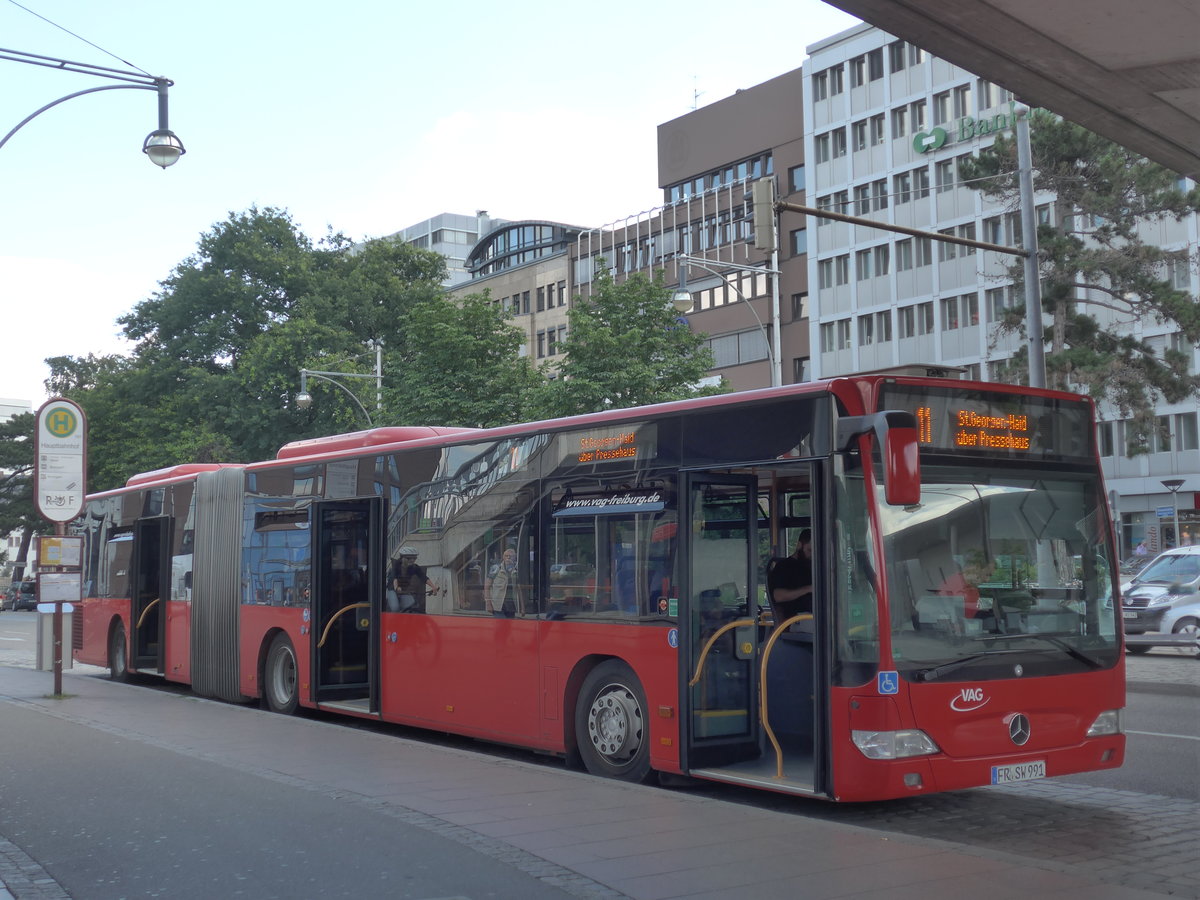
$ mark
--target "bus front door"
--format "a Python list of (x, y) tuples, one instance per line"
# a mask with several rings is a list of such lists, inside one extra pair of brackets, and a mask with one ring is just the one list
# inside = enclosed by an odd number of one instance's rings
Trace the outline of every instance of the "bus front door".
[(313, 508), (313, 591), (312, 624), (313, 698), (318, 704), (360, 713), (377, 713), (378, 659), (373, 635), (377, 635), (384, 578), (382, 558), (382, 501), (371, 499), (317, 502)]
[(725, 766), (760, 756), (760, 730), (757, 712), (757, 624), (758, 609), (756, 480), (750, 476), (692, 474), (685, 478), (686, 509), (681, 520), (688, 523), (687, 573), (681, 613), (683, 679), (687, 690), (687, 768), (692, 770)]
[(171, 518), (166, 515), (140, 519), (135, 523), (131, 586), (131, 615), (130, 628), (131, 638), (130, 669), (149, 673), (162, 674), (164, 670), (166, 607), (170, 590), (169, 547)]

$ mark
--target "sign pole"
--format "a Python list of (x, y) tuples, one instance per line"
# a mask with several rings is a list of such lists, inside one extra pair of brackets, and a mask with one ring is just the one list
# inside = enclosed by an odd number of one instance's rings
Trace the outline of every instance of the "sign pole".
[[(42, 405), (37, 412), (37, 437), (35, 457), (35, 499), (40, 516), (55, 524), (55, 534), (61, 545), (66, 533), (66, 524), (82, 514), (86, 489), (86, 419), (81, 408), (72, 401), (62, 398), (54, 398)], [(62, 695), (63, 639), (63, 604), (60, 596), (55, 598), (53, 609), (53, 650), (54, 696)], [(54, 571), (60, 573), (64, 571), (61, 558)], [(42, 580), (39, 573), (39, 603), (41, 599)], [(39, 568), (44, 563), (39, 553)]]

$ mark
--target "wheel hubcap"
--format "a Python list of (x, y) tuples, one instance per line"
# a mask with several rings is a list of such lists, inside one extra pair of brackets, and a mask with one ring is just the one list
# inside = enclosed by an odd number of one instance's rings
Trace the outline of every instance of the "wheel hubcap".
[(588, 718), (588, 730), (591, 741), (598, 753), (611, 762), (616, 763), (626, 762), (636, 754), (642, 743), (642, 719), (640, 707), (632, 693), (624, 685), (610, 685), (599, 692), (590, 708)]
[(278, 705), (284, 705), (289, 702), (295, 688), (296, 680), (296, 670), (294, 657), (290, 651), (286, 650), (280, 653), (276, 660), (272, 681), (273, 692)]

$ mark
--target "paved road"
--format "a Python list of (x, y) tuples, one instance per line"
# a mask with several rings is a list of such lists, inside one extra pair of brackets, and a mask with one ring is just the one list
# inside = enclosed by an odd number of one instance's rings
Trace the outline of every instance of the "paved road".
[[(103, 681), (91, 666), (67, 672), (68, 701), (47, 700), (49, 673), (32, 672), (29, 658), (0, 674), (0, 879), (19, 900), (105, 900), (109, 897), (191, 896), (526, 897), (693, 897), (918, 898), (976, 895), (980, 899), (1199, 897), (1198, 804), (1065, 783), (1059, 780), (848, 808), (778, 797), (774, 807), (760, 804), (764, 795), (720, 787), (679, 793), (621, 785), (523, 761), (409, 740), (394, 733), (364, 731)], [(1172, 691), (1194, 709), (1200, 697), (1200, 662), (1174, 651), (1155, 651), (1129, 660), (1130, 691)], [(58, 787), (70, 798), (42, 815), (36, 811), (45, 787), (41, 769), (7, 763), (7, 759), (47, 759), (46, 770), (69, 773)], [(8, 666), (4, 638), (17, 613), (0, 615), (0, 666)], [(167, 888), (183, 872), (194, 894)]]

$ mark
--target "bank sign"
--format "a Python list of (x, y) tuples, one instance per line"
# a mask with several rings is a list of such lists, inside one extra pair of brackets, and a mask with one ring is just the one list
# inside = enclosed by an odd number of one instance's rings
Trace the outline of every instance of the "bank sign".
[(1008, 113), (999, 113), (987, 119), (978, 119), (968, 116), (961, 117), (951, 132), (941, 127), (935, 127), (926, 132), (920, 132), (915, 135), (913, 141), (913, 150), (918, 153), (926, 153), (934, 151), (951, 142), (958, 143), (995, 134), (1015, 126), (1016, 120), (1015, 102), (1010, 102)]

